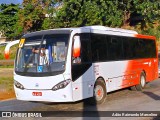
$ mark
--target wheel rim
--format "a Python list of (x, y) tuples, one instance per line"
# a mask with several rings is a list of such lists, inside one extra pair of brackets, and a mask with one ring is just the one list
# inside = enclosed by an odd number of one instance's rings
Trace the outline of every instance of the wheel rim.
[(145, 78), (142, 74), (141, 79), (141, 86), (144, 87), (145, 85)]
[(103, 88), (101, 87), (103, 86), (97, 85), (95, 88), (95, 97), (97, 101), (99, 101), (103, 98), (104, 92)]

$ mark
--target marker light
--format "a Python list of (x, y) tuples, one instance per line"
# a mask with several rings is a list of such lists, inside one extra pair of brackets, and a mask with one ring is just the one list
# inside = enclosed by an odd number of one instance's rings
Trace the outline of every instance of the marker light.
[(14, 85), (18, 88), (24, 90), (24, 86), (18, 82), (16, 81), (14, 81)]
[(56, 90), (65, 88), (71, 81), (72, 80), (69, 79), (65, 80), (55, 85), (52, 89), (53, 91), (57, 91)]

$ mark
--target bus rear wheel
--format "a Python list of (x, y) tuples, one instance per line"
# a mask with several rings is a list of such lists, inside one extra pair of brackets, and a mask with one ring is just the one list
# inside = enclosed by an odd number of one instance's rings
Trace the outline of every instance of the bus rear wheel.
[(145, 87), (146, 83), (146, 77), (144, 72), (142, 72), (140, 76), (139, 83), (139, 84), (135, 86), (138, 91), (142, 91)]
[(107, 96), (106, 91), (105, 82), (104, 84), (103, 80), (99, 79), (101, 80), (97, 80), (97, 82), (95, 84), (93, 93), (93, 97), (91, 98), (90, 99), (89, 103), (93, 105), (97, 104), (101, 104), (105, 102), (106, 98), (106, 94)]

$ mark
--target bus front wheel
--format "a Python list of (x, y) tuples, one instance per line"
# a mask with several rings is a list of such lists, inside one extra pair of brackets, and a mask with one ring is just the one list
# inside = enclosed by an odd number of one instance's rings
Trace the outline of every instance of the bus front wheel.
[(138, 91), (142, 91), (145, 87), (146, 83), (146, 77), (144, 72), (142, 72), (140, 76), (139, 83), (139, 84), (135, 86)]
[(104, 80), (97, 80), (94, 86), (93, 96), (94, 97), (90, 98), (90, 104), (95, 104), (93, 105), (97, 104), (101, 104), (105, 102), (106, 96), (107, 95), (106, 91), (106, 87), (104, 82), (102, 81)]

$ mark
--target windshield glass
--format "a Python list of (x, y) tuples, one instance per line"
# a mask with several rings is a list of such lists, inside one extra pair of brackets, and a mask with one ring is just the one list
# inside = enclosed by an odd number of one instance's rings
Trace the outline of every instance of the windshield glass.
[[(38, 35), (26, 38), (22, 39), (20, 39), (24, 41), (23, 46), (20, 46), (19, 44), (19, 50), (18, 48), (17, 56), (15, 64), (15, 70), (16, 72), (29, 73), (39, 73), (37, 74), (44, 73), (50, 73), (64, 71), (65, 67), (65, 63), (67, 51), (69, 36), (69, 34), (50, 34), (48, 35), (43, 35), (45, 36), (39, 35), (38, 37)], [(21, 40), (20, 43), (21, 45)], [(25, 39), (25, 41), (23, 40)]]

